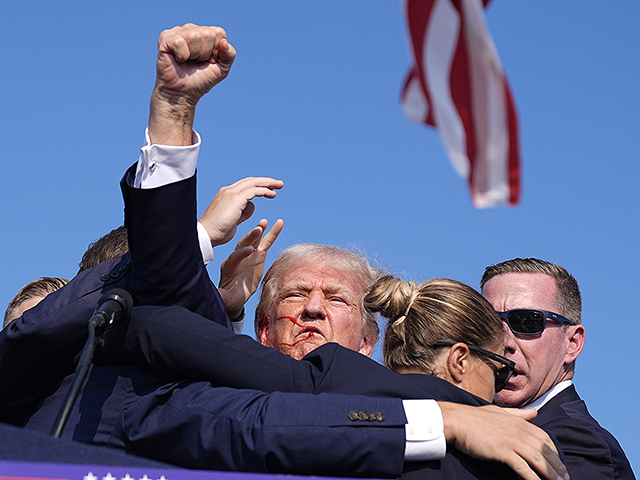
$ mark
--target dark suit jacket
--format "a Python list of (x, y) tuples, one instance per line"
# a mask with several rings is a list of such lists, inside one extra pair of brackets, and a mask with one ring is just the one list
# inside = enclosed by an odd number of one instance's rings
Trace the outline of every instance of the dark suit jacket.
[[(106, 340), (108, 346), (119, 338), (130, 350), (106, 352), (93, 370), (72, 413), (63, 435), (77, 440), (114, 446), (166, 461), (192, 467), (363, 476), (397, 476), (402, 473), (405, 415), (399, 398), (433, 398), (477, 405), (482, 401), (437, 378), (425, 376), (399, 376), (359, 354), (332, 344), (321, 348), (300, 363), (247, 337), (232, 335), (229, 330), (215, 323), (225, 317), (220, 299), (207, 277), (195, 239), (195, 207), (178, 215), (186, 198), (195, 198), (195, 178), (149, 191), (130, 189), (131, 169), (122, 183), (132, 259), (131, 273), (125, 274), (138, 304), (151, 306), (135, 306), (130, 323), (114, 330)], [(69, 376), (28, 421), (29, 427), (49, 431), (70, 380)], [(86, 334), (75, 333), (81, 323), (56, 315), (44, 337), (48, 342), (66, 328), (82, 339)], [(462, 479), (469, 469), (445, 462), (427, 462), (421, 469), (435, 479), (444, 472), (459, 472)], [(183, 367), (208, 370), (207, 381), (184, 380), (190, 376), (180, 372)], [(24, 352), (11, 352), (18, 357), (28, 355), (28, 331), (18, 327), (15, 336), (23, 340)], [(50, 377), (49, 363), (29, 378), (37, 385), (47, 384), (41, 377)], [(260, 388), (272, 393), (232, 390), (229, 386)], [(153, 371), (131, 365), (133, 359), (155, 366)], [(365, 394), (371, 397), (326, 394), (322, 392)], [(57, 355), (72, 358), (76, 351), (57, 351)], [(205, 342), (204, 331), (210, 331), (215, 343)], [(367, 412), (367, 422), (350, 412)], [(36, 332), (44, 326), (36, 320), (31, 325)], [(25, 371), (13, 362), (16, 376)], [(58, 344), (53, 342), (48, 354), (53, 355)], [(167, 374), (159, 374), (158, 367), (165, 366)], [(322, 395), (299, 394), (286, 392), (308, 392)], [(10, 365), (11, 356), (0, 359)], [(75, 279), (74, 288), (84, 291)]]
[[(50, 295), (0, 332), (0, 421), (20, 426), (35, 406), (55, 390), (61, 379), (74, 371), (76, 355), (82, 350), (87, 338), (87, 323), (101, 295), (116, 287), (125, 289), (132, 293), (136, 304), (149, 305), (180, 305), (223, 325), (230, 325), (222, 302), (203, 265), (195, 228), (196, 219), (196, 181), (195, 177), (157, 189), (141, 190), (132, 188), (135, 166), (127, 171), (121, 183), (125, 204), (125, 224), (128, 228), (131, 252), (120, 259), (101, 263), (96, 267), (80, 273), (67, 285)], [(204, 295), (208, 302), (200, 301)]]
[[(309, 354), (300, 362), (276, 350), (262, 346), (249, 337), (231, 333), (226, 329), (180, 307), (155, 308), (151, 307), (140, 307), (135, 310), (129, 323), (125, 326), (124, 339), (120, 339), (128, 356), (126, 362), (139, 362), (182, 379), (189, 378), (210, 381), (205, 390), (217, 390), (211, 386), (227, 386), (256, 389), (266, 392), (304, 392), (316, 394), (335, 393), (375, 397), (418, 398), (431, 398), (476, 406), (485, 405), (484, 401), (436, 377), (417, 374), (400, 375), (356, 352), (332, 343), (321, 346)], [(406, 463), (403, 478), (515, 479), (515, 474), (503, 465), (475, 460), (449, 447), (446, 457), (440, 461)], [(339, 470), (326, 472), (322, 470), (314, 473), (343, 474)], [(114, 352), (106, 363), (118, 361)], [(371, 472), (378, 477), (383, 472)], [(138, 452), (147, 455), (153, 452)]]
[[(105, 366), (93, 369), (63, 433), (63, 437), (85, 442), (110, 446), (151, 458), (191, 468), (342, 476), (397, 477), (402, 471), (406, 417), (400, 400), (328, 394), (316, 395), (274, 392), (270, 394), (251, 390), (238, 390), (226, 387), (213, 387), (208, 383), (168, 378), (134, 366)], [(28, 422), (27, 427), (42, 430), (49, 429), (66, 393), (71, 377), (67, 377), (57, 392), (47, 400)], [(349, 412), (373, 413), (375, 421), (352, 420)]]
[(620, 445), (610, 432), (601, 427), (595, 419), (589, 414), (585, 402), (581, 399), (572, 385), (564, 390), (554, 397), (540, 409), (534, 423), (545, 429), (554, 433), (560, 444), (565, 456), (565, 463), (572, 479), (604, 479), (631, 480), (635, 478), (629, 462)]

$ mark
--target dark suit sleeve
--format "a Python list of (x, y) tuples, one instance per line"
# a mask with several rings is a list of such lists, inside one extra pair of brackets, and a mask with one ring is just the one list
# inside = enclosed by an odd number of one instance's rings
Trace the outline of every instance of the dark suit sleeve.
[(138, 305), (180, 305), (213, 321), (230, 326), (229, 320), (218, 292), (209, 277), (202, 259), (197, 233), (196, 190), (196, 176), (160, 187), (148, 189), (132, 188), (136, 165), (132, 165), (121, 180), (121, 188), (125, 204), (125, 225), (128, 231), (129, 246), (132, 258), (134, 294)]
[(542, 427), (556, 435), (562, 448), (565, 464), (572, 478), (587, 478), (617, 480), (635, 480), (630, 468), (619, 469), (616, 465), (629, 465), (626, 457), (614, 459), (616, 453), (599, 433), (590, 428), (582, 422), (568, 418), (546, 422)]
[(73, 371), (76, 357), (82, 349), (87, 337), (87, 323), (101, 295), (112, 288), (123, 288), (132, 293), (138, 304), (165, 305), (181, 305), (215, 322), (227, 325), (228, 319), (220, 296), (210, 280), (203, 264), (197, 238), (195, 205), (196, 177), (154, 189), (135, 189), (131, 187), (136, 166), (129, 169), (121, 182), (125, 204), (125, 222), (129, 231), (130, 253), (120, 259), (103, 263), (79, 274), (67, 285), (60, 290), (49, 295), (39, 304), (0, 332), (0, 421), (19, 425), (36, 404), (49, 394), (64, 376)]
[(128, 256), (104, 263), (78, 274), (69, 284), (48, 295), (37, 305), (12, 322), (0, 332), (0, 421), (20, 426), (25, 418), (39, 402), (53, 391), (62, 378), (75, 370), (74, 358), (82, 349), (86, 341), (88, 321), (101, 295), (106, 291), (114, 287), (130, 289), (126, 272), (128, 268)]
[[(275, 392), (271, 394), (217, 387), (213, 388), (202, 381), (172, 390), (170, 400), (160, 402), (148, 396), (127, 410), (124, 424), (128, 447), (143, 455), (192, 468), (319, 475), (393, 478), (401, 474), (404, 454), (406, 418), (400, 400), (336, 395), (308, 395)], [(364, 412), (373, 414), (382, 421), (349, 420), (349, 412)]]
[[(242, 471), (393, 478), (400, 475), (404, 458), (406, 417), (400, 400), (329, 394), (316, 395), (275, 392), (267, 393), (213, 386), (207, 382), (193, 382), (162, 377), (156, 373), (132, 366), (106, 366), (93, 369), (63, 431), (63, 437), (83, 442), (104, 445), (162, 461), (191, 468)], [(48, 398), (28, 422), (28, 428), (47, 432), (64, 399), (71, 377), (67, 377), (55, 394)]]
[(473, 405), (481, 405), (485, 402), (443, 380), (428, 375), (399, 375), (365, 356), (333, 343), (322, 346), (312, 352), (300, 362), (274, 349), (266, 347), (247, 336), (233, 334), (227, 329), (181, 307), (135, 307), (129, 323), (111, 333), (122, 337), (111, 342), (108, 337), (106, 344), (112, 346), (124, 343), (125, 355), (118, 349), (113, 350), (102, 360), (103, 364), (123, 362), (139, 363), (178, 377), (209, 381), (215, 385), (254, 389), (269, 392), (277, 390), (293, 392), (358, 394), (377, 397), (422, 398), (453, 401)]
[(576, 392), (575, 386), (571, 385), (551, 399), (547, 404), (542, 407), (533, 422), (556, 436), (564, 454), (566, 466), (572, 478), (583, 478), (629, 480), (636, 480), (630, 464), (621, 446), (612, 434), (602, 427), (589, 413), (585, 403)]

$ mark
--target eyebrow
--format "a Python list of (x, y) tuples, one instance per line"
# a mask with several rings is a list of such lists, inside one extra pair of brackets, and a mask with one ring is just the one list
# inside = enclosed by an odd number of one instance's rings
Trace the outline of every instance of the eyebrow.
[[(330, 283), (326, 282), (322, 289), (323, 292), (328, 295), (339, 294), (343, 294), (355, 303), (357, 303), (359, 297), (355, 294), (355, 299), (350, 287), (337, 283)], [(297, 291), (308, 292), (312, 290), (308, 283), (298, 280), (293, 280), (281, 286), (280, 290), (281, 294), (293, 291)]]

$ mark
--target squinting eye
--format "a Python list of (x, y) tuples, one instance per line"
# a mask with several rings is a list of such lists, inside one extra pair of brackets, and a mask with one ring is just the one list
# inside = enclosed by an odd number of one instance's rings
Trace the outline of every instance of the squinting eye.
[(347, 305), (347, 301), (342, 298), (338, 297), (331, 297), (329, 300), (334, 303), (339, 303)]
[(302, 296), (302, 294), (298, 292), (289, 292), (283, 296), (283, 299), (292, 299), (301, 298)]

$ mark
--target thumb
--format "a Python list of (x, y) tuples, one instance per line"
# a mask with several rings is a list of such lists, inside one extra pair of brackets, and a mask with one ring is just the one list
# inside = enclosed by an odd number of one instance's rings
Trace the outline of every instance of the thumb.
[(254, 250), (254, 246), (248, 246), (238, 249), (234, 250), (224, 262), (223, 261), (220, 268), (221, 272), (221, 276), (220, 283), (224, 283), (222, 278), (227, 279), (226, 277), (232, 277), (235, 271), (241, 262), (246, 258), (252, 254)]
[(526, 409), (510, 408), (504, 408), (503, 411), (528, 421), (532, 420), (536, 417), (538, 413), (535, 408)]
[(250, 200), (242, 212), (237, 224), (239, 225), (248, 219), (252, 216), (255, 210), (255, 205)]
[(229, 71), (235, 59), (236, 51), (234, 47), (230, 44), (226, 38), (223, 38), (220, 42), (220, 47), (218, 57), (218, 63), (223, 70)]

